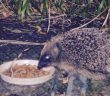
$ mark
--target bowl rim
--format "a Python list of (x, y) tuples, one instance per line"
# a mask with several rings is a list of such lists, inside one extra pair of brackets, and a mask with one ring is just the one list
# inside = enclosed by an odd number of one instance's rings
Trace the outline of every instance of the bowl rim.
[[(11, 77), (4, 74), (2, 73), (9, 68), (12, 64), (13, 60), (12, 61), (4, 62), (4, 63), (0, 65), (0, 71), (1, 79), (2, 79), (7, 82), (10, 83), (20, 85), (28, 85), (39, 84), (44, 83), (48, 81), (53, 78), (53, 76), (55, 72), (55, 68), (53, 67), (52, 66), (43, 68), (43, 70), (49, 70), (50, 71), (48, 75), (44, 75), (39, 77), (33, 78), (21, 78)], [(38, 60), (26, 59), (20, 59), (15, 61), (13, 61), (17, 63), (22, 62), (19, 64), (23, 65), (24, 61), (26, 65), (26, 62), (29, 66), (31, 61), (32, 64), (32, 62), (37, 63), (36, 66), (38, 66)], [(8, 65), (8, 67), (7, 68), (3, 68), (6, 67), (6, 66)], [(24, 83), (25, 84), (22, 83), (23, 81)], [(33, 65), (35, 65), (34, 63)]]

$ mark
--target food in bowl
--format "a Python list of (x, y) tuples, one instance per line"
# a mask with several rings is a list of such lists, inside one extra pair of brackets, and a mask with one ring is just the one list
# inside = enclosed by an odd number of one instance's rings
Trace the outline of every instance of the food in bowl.
[[(37, 60), (33, 60), (23, 59), (21, 60), (17, 60), (13, 61), (13, 60), (8, 62), (4, 62), (4, 63), (0, 65), (0, 75), (2, 80), (11, 84), (20, 85), (31, 85), (42, 84), (50, 80), (54, 77), (55, 69), (55, 68), (51, 66), (43, 68), (40, 70), (37, 69), (37, 67), (39, 63), (39, 61)], [(20, 78), (19, 73), (22, 73), (22, 75)], [(16, 77), (14, 76), (19, 75)], [(30, 65), (31, 67), (31, 68), (29, 67)], [(36, 72), (36, 76), (35, 74)], [(23, 67), (24, 66), (26, 67)], [(26, 75), (27, 74), (29, 75)]]
[(12, 68), (12, 66), (3, 72), (3, 74), (10, 77), (21, 78), (35, 78), (47, 75), (49, 74), (49, 71), (42, 70), (36, 69), (38, 68), (34, 65), (25, 65), (27, 64), (21, 65), (15, 64)]

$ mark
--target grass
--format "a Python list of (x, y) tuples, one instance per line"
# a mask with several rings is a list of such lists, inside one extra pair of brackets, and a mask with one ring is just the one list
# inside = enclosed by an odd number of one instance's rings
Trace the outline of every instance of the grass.
[[(18, 18), (23, 19), (27, 16), (31, 16), (34, 11), (36, 15), (37, 14), (40, 14), (43, 18), (44, 16), (44, 18), (48, 16), (49, 9), (50, 7), (51, 11), (50, 13), (54, 13), (63, 14), (61, 13), (70, 14), (76, 14), (80, 15), (79, 14), (86, 17), (90, 12), (94, 15), (101, 14), (99, 13), (103, 11), (103, 10), (109, 6), (110, 6), (110, 0), (85, 0), (87, 1), (83, 0), (36, 0), (38, 1), (34, 0), (11, 0), (7, 1), (9, 0), (4, 0), (4, 2), (0, 1), (5, 4), (3, 5), (7, 4), (10, 8), (10, 10), (14, 10), (14, 14), (15, 13), (20, 17)], [(80, 11), (84, 10), (83, 11), (83, 12)]]

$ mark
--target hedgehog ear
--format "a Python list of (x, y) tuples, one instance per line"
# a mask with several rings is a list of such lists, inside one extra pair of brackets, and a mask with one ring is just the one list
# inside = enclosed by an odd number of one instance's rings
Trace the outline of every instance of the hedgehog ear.
[(58, 45), (55, 43), (52, 47), (50, 51), (51, 51), (52, 56), (56, 59), (58, 57), (60, 49), (59, 51), (59, 49)]
[(62, 50), (60, 45), (57, 43), (56, 44), (57, 49), (58, 47), (59, 52), (61, 52), (61, 50)]
[(61, 52), (61, 48), (59, 44), (57, 42), (56, 45), (55, 43), (53, 47), (54, 47), (52, 50), (53, 54), (56, 58), (58, 60)]

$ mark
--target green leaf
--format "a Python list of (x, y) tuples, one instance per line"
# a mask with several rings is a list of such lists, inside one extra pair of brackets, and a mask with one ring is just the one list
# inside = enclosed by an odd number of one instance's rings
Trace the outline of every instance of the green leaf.
[(105, 2), (106, 4), (106, 0), (102, 0), (99, 6), (98, 11), (99, 13), (104, 7)]

